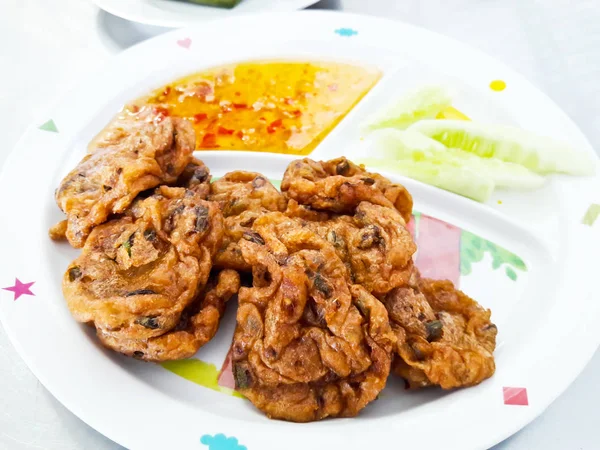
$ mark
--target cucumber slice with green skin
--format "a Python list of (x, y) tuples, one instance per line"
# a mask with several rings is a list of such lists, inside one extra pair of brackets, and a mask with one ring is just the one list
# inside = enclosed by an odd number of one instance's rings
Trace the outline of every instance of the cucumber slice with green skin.
[(537, 135), (515, 127), (483, 124), (459, 120), (423, 120), (412, 125), (409, 130), (419, 132), (434, 139), (450, 148), (457, 148), (484, 158), (492, 158), (521, 165), (533, 171), (541, 174), (556, 173), (565, 173), (573, 175), (594, 175), (596, 164), (593, 157), (585, 152), (577, 151), (565, 143)]
[(241, 2), (241, 0), (177, 0), (200, 5), (217, 7), (228, 8), (232, 8)]
[(387, 160), (391, 163), (398, 160), (402, 161), (425, 162), (436, 165), (441, 168), (446, 166), (463, 167), (471, 170), (484, 177), (491, 179), (496, 187), (530, 190), (540, 188), (544, 183), (544, 178), (522, 166), (516, 164), (494, 159), (483, 158), (459, 149), (449, 149), (439, 142), (417, 132), (410, 130), (403, 131), (387, 129), (377, 131), (372, 135), (374, 153), (377, 158)]
[(484, 202), (488, 200), (495, 187), (492, 180), (479, 174), (471, 169), (459, 166), (449, 165), (440, 165), (426, 161), (422, 161), (418, 162), (410, 160), (404, 160), (394, 161), (370, 158), (360, 160), (360, 162), (370, 167), (391, 171), (414, 179), (425, 183), (469, 198), (479, 202)]
[(387, 128), (405, 129), (415, 122), (425, 119), (433, 119), (442, 111), (451, 105), (452, 101), (450, 93), (445, 87), (437, 85), (428, 85), (409, 91), (395, 102), (387, 107), (384, 111), (375, 115), (368, 120), (363, 126), (364, 131), (371, 131), (376, 129)]

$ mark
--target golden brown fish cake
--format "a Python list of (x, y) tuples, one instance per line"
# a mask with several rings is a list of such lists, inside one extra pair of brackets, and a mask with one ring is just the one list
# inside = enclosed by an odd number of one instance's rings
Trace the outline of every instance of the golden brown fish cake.
[(263, 208), (256, 210), (250, 210), (244, 211), (238, 215), (231, 216), (224, 219), (224, 225), (225, 231), (223, 244), (215, 258), (215, 266), (221, 268), (228, 268), (245, 272), (249, 272), (251, 268), (244, 260), (238, 243), (244, 236), (250, 232), (252, 225), (256, 219), (269, 212)]
[(471, 298), (455, 288), (451, 282), (426, 279), (420, 279), (415, 270), (415, 275), (408, 286), (391, 291), (383, 300), (387, 308), (392, 326), (398, 337), (397, 355), (394, 361), (394, 372), (403, 377), (411, 388), (416, 388), (437, 385), (445, 389), (473, 386), (492, 376), (496, 370), (493, 353), (496, 343), (497, 328), (490, 320), (491, 312), (483, 308)]
[(211, 192), (208, 200), (218, 202), (225, 218), (225, 229), (224, 242), (215, 259), (215, 266), (221, 268), (229, 268), (244, 271), (250, 271), (249, 267), (242, 257), (241, 251), (238, 244), (244, 233), (250, 230), (254, 221), (263, 214), (270, 211), (284, 211), (287, 203), (284, 196), (262, 175), (258, 173), (241, 171), (229, 172), (218, 180), (211, 184)]
[(381, 206), (366, 202), (361, 202), (358, 206), (354, 215), (350, 220), (346, 217), (342, 217), (326, 222), (327, 232), (326, 238), (333, 244), (344, 261), (348, 261), (354, 283), (362, 285), (368, 291), (376, 295), (382, 295), (399, 286), (405, 285), (410, 278), (413, 266), (412, 257), (416, 250), (416, 246), (400, 215), (395, 209)]
[[(265, 218), (259, 218), (255, 220), (253, 229), (264, 236), (273, 236), (275, 230), (281, 231), (286, 228), (299, 226), (309, 228), (333, 245), (338, 255), (348, 268), (353, 283), (359, 284), (375, 295), (382, 295), (397, 287), (407, 285), (413, 269), (412, 257), (416, 250), (416, 246), (399, 213), (393, 208), (385, 207), (362, 201), (356, 208), (354, 216), (329, 214), (303, 208), (291, 199), (285, 214), (272, 214)], [(285, 254), (285, 247), (274, 238), (273, 242), (267, 242), (275, 256)]]
[(202, 199), (207, 199), (210, 193), (210, 188), (211, 176), (209, 168), (201, 161), (193, 157), (178, 177), (175, 184), (176, 187), (182, 187), (194, 190)]
[[(193, 157), (192, 160), (184, 169), (175, 182), (175, 186), (189, 188), (194, 190), (199, 194), (202, 199), (206, 199), (209, 194), (211, 177), (209, 169), (205, 166), (203, 162)], [(50, 228), (49, 233), (50, 238), (57, 241), (66, 240), (66, 235), (68, 224), (66, 218)]]
[[(173, 183), (189, 162), (195, 145), (195, 134), (192, 126), (184, 120), (167, 117), (149, 108), (137, 114), (123, 114), (109, 124), (90, 145), (89, 152), (80, 162), (61, 182), (56, 192), (56, 201), (61, 210), (67, 215), (67, 225), (66, 236), (73, 247), (81, 248), (93, 227), (106, 221), (110, 214), (123, 213), (139, 193), (162, 183)], [(55, 231), (50, 235), (59, 236)]]
[(116, 338), (145, 339), (163, 334), (176, 326), (183, 312), (207, 281), (212, 265), (212, 258), (221, 244), (223, 232), (222, 214), (216, 204), (202, 200), (193, 190), (161, 186), (150, 197), (136, 201), (124, 216), (96, 227), (89, 236), (81, 254), (69, 267), (63, 279), (63, 292), (69, 308), (76, 320), (93, 324), (104, 333)]
[(362, 167), (356, 165), (345, 158), (341, 157), (330, 161), (323, 161), (319, 162), (306, 158), (291, 162), (285, 171), (281, 186), (281, 190), (290, 198), (295, 200), (300, 204), (309, 206), (314, 209), (328, 211), (336, 213), (348, 213), (352, 214), (360, 202), (367, 201), (378, 205), (396, 208), (402, 216), (405, 222), (409, 222), (412, 211), (412, 198), (409, 192), (401, 185), (392, 183), (384, 177), (378, 174), (366, 172)]
[[(362, 287), (351, 284), (347, 269), (330, 244), (308, 228), (300, 226), (297, 220), (289, 219), (282, 227), (265, 228), (240, 242), (243, 257), (253, 270), (253, 287), (240, 289), (236, 329), (232, 348), (234, 377), (237, 389), (271, 418), (300, 422), (319, 420), (328, 417), (353, 417), (378, 395), (385, 386), (391, 363), (391, 352), (395, 342), (385, 307)], [(284, 220), (280, 213), (270, 213), (259, 219), (264, 222), (271, 216), (278, 221)], [(282, 244), (275, 249), (270, 246), (276, 241)]]
[(190, 306), (184, 310), (176, 327), (159, 336), (141, 340), (116, 338), (112, 335), (104, 333), (101, 329), (96, 330), (98, 337), (105, 346), (123, 354), (144, 360), (156, 362), (189, 358), (196, 354), (199, 349), (213, 338), (217, 331), (224, 311), (226, 302), (237, 293), (240, 287), (240, 276), (235, 270), (223, 270), (212, 277), (212, 278)]
[(339, 215), (334, 213), (323, 211), (316, 210), (312, 208), (308, 205), (303, 205), (299, 203), (293, 199), (288, 199), (287, 207), (285, 211), (285, 215), (289, 217), (301, 219), (311, 222), (323, 222), (339, 216)]
[(237, 215), (244, 211), (251, 210), (256, 210), (262, 208), (269, 211), (281, 211), (285, 210), (286, 204), (286, 199), (269, 181), (266, 177), (258, 173), (242, 171), (234, 171), (226, 174), (221, 178), (211, 184), (211, 193), (209, 199), (218, 203), (225, 217)]

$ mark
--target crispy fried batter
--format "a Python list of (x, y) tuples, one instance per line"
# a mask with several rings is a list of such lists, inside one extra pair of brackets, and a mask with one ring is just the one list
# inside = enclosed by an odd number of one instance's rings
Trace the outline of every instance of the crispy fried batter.
[(307, 158), (290, 163), (284, 175), (281, 185), (282, 192), (299, 203), (317, 210), (323, 210), (338, 213), (352, 213), (361, 201), (368, 201), (378, 205), (396, 208), (400, 213), (405, 222), (409, 221), (412, 211), (412, 197), (403, 186), (392, 183), (381, 175), (368, 172), (343, 157), (328, 161), (317, 162)]
[(361, 285), (375, 295), (382, 295), (397, 287), (405, 285), (409, 280), (413, 265), (412, 256), (416, 252), (416, 247), (398, 212), (394, 209), (377, 205), (367, 202), (360, 202), (353, 217), (343, 216), (318, 224), (319, 233), (332, 243), (343, 261), (348, 262), (353, 282)]
[(66, 219), (57, 223), (49, 229), (49, 236), (52, 240), (59, 241), (67, 240), (66, 235), (68, 224)]
[(286, 216), (296, 218), (302, 219), (313, 222), (321, 222), (340, 216), (334, 213), (312, 209), (309, 205), (305, 205), (299, 204), (295, 199), (289, 199), (285, 212)]
[[(351, 284), (348, 271), (331, 244), (303, 225), (300, 220), (288, 218), (280, 213), (269, 213), (260, 218), (253, 228), (253, 233), (239, 243), (245, 260), (253, 269), (253, 288), (240, 288), (236, 330), (233, 345), (234, 374), (237, 389), (272, 418), (301, 422), (317, 420), (327, 417), (353, 417), (379, 394), (385, 385), (391, 362), (391, 352), (395, 341), (384, 306), (361, 286)], [(274, 225), (270, 227), (268, 221), (273, 219)]]
[[(123, 212), (140, 192), (163, 183), (172, 183), (184, 169), (190, 160), (195, 143), (195, 134), (192, 126), (184, 120), (165, 117), (150, 110), (146, 110), (137, 114), (124, 114), (109, 124), (91, 144), (88, 153), (81, 161), (61, 182), (56, 192), (56, 200), (58, 205), (67, 216), (68, 222), (66, 236), (73, 247), (81, 248), (93, 227), (106, 221), (109, 215)], [(50, 236), (59, 236), (54, 231)]]
[(227, 174), (212, 184), (209, 199), (218, 203), (225, 218), (225, 233), (223, 245), (216, 256), (215, 267), (228, 268), (249, 272), (250, 268), (243, 258), (238, 243), (242, 236), (251, 229), (254, 220), (269, 211), (283, 211), (286, 207), (286, 198), (262, 175), (254, 172), (236, 171)]
[(211, 185), (211, 194), (209, 200), (217, 202), (222, 210), (224, 217), (228, 217), (240, 214), (241, 212), (249, 210), (256, 210), (262, 208), (269, 211), (283, 211), (286, 206), (286, 200), (282, 195), (263, 175), (253, 172), (239, 171), (235, 171), (226, 174)]
[[(347, 266), (353, 282), (361, 285), (368, 291), (376, 295), (382, 295), (397, 287), (406, 285), (411, 275), (413, 266), (412, 256), (416, 250), (416, 246), (400, 215), (395, 209), (362, 201), (356, 208), (354, 216), (329, 214), (305, 209), (291, 199), (285, 214), (270, 214), (267, 219), (259, 218), (255, 220), (253, 229), (269, 240), (276, 230), (280, 232), (298, 225), (313, 230), (332, 245), (341, 259)], [(275, 238), (272, 242), (267, 242), (276, 257), (281, 257), (285, 252), (285, 247)]]
[(209, 195), (211, 178), (210, 172), (207, 166), (201, 161), (195, 158), (193, 158), (187, 165), (177, 179), (175, 186), (179, 187), (183, 187), (194, 190), (202, 199), (207, 199)]
[(472, 386), (492, 376), (496, 370), (493, 354), (496, 343), (497, 328), (490, 320), (491, 312), (483, 308), (473, 300), (455, 288), (451, 282), (421, 279), (416, 271), (409, 286), (398, 288), (388, 294), (384, 299), (392, 325), (398, 337), (397, 356), (394, 361), (394, 372), (403, 377), (411, 388), (439, 385), (444, 389)]
[[(355, 416), (381, 393), (391, 369), (414, 388), (436, 385), (446, 389), (476, 385), (493, 374), (496, 327), (490, 320), (491, 313), (448, 282), (421, 279), (411, 259), (417, 248), (406, 226), (412, 211), (412, 198), (406, 189), (343, 158), (318, 163), (307, 158), (290, 163), (284, 175), (281, 194), (261, 173), (233, 171), (211, 184), (210, 170), (192, 155), (195, 132), (187, 122), (166, 117), (162, 112), (145, 107), (138, 113), (126, 113), (109, 125), (90, 145), (90, 152), (60, 184), (55, 199), (68, 218), (50, 229), (52, 239), (67, 239), (75, 247), (83, 247), (82, 253), (69, 267), (63, 278), (63, 293), (76, 320), (94, 325), (100, 341), (108, 348), (145, 361), (165, 361), (191, 357), (216, 334), (227, 301), (239, 291), (237, 322), (231, 351), (236, 388), (271, 418), (300, 422)], [(253, 279), (241, 286), (240, 273)]]
[(152, 196), (135, 202), (124, 217), (112, 220), (95, 228), (87, 240), (81, 255), (70, 265), (63, 279), (63, 292), (70, 310), (78, 321), (92, 323), (105, 334), (118, 338), (145, 339), (163, 334), (176, 326), (183, 312), (206, 282), (212, 265), (211, 260), (222, 242), (223, 225), (221, 212), (215, 204), (203, 200), (193, 190), (160, 186)]
[(159, 336), (141, 340), (127, 339), (118, 339), (100, 329), (96, 333), (104, 345), (118, 352), (143, 360), (155, 362), (188, 358), (193, 356), (199, 349), (213, 338), (216, 333), (225, 308), (226, 302), (237, 293), (240, 287), (240, 276), (235, 270), (224, 270), (212, 277), (205, 288), (197, 297), (183, 312), (178, 324), (174, 329)]

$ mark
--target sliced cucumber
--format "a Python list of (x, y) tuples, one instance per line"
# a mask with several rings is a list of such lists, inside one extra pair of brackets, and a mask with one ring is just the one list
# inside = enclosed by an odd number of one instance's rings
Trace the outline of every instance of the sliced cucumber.
[(484, 158), (493, 158), (508, 162), (519, 164), (533, 171), (541, 174), (556, 173), (565, 173), (575, 175), (593, 175), (595, 171), (595, 162), (591, 155), (574, 149), (567, 144), (545, 137), (538, 136), (524, 130), (508, 126), (490, 125), (458, 120), (424, 120), (414, 124), (410, 127), (410, 131), (417, 131), (430, 137), (450, 148), (457, 148)]
[(449, 149), (439, 142), (412, 130), (403, 131), (388, 129), (376, 131), (372, 136), (373, 142), (373, 152), (375, 157), (391, 161), (410, 160), (416, 162), (424, 161), (440, 166), (462, 166), (492, 180), (495, 186), (516, 189), (536, 189), (544, 185), (544, 178), (522, 166), (516, 164), (493, 159), (481, 158), (471, 153), (458, 149)]
[(454, 106), (449, 106), (436, 115), (436, 119), (455, 120), (472, 120), (459, 110), (453, 107)]
[(425, 183), (472, 199), (480, 202), (484, 202), (488, 200), (494, 188), (494, 183), (491, 179), (487, 178), (468, 168), (454, 165), (443, 165), (437, 164), (427, 161), (421, 161), (405, 160), (393, 161), (374, 158), (368, 158), (360, 161), (368, 166), (398, 173)]
[(437, 85), (428, 85), (408, 92), (381, 112), (373, 116), (363, 125), (363, 130), (368, 131), (384, 128), (388, 128), (405, 129), (415, 122), (425, 119), (433, 119), (443, 110), (450, 106), (452, 101), (451, 95), (445, 87)]

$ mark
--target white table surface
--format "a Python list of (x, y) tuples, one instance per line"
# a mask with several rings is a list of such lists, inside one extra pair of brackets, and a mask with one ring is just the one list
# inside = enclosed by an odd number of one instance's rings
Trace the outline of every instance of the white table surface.
[[(553, 98), (576, 122), (596, 147), (600, 149), (600, 7), (598, 0), (391, 0), (323, 0), (317, 7), (393, 17), (440, 32), (468, 43), (507, 63), (525, 75)], [(45, 109), (60, 98), (61, 93), (123, 49), (165, 30), (133, 24), (98, 10), (89, 0), (0, 0), (0, 166), (30, 122), (42, 118)], [(40, 384), (24, 364), (0, 327), (0, 449), (117, 449), (121, 448), (83, 423), (53, 398)], [(600, 353), (597, 353), (586, 369), (570, 388), (552, 404), (544, 414), (518, 433), (493, 449), (600, 450), (600, 434), (596, 422), (600, 393), (597, 381), (600, 377)]]

